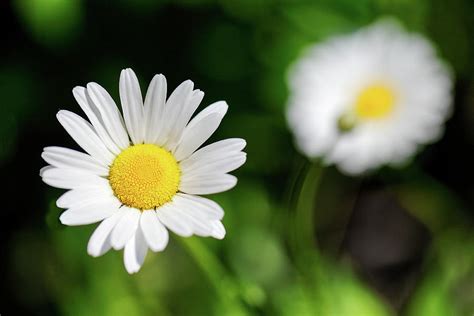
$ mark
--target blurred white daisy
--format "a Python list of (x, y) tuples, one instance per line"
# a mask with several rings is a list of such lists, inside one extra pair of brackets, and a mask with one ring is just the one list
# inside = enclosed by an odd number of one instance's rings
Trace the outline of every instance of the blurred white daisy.
[(197, 196), (225, 191), (235, 186), (237, 178), (227, 173), (243, 165), (247, 155), (242, 151), (247, 143), (242, 139), (228, 139), (216, 142), (198, 149), (216, 130), (229, 106), (223, 101), (212, 104), (190, 119), (205, 95), (201, 90), (193, 90), (193, 82), (189, 80), (180, 84), (166, 100), (167, 84), (164, 75), (156, 75), (151, 82), (144, 101), (137, 78), (131, 69), (126, 69), (121, 72), (119, 85), (123, 116), (106, 90), (96, 83), (89, 83), (86, 88), (78, 87), (73, 89), (74, 96), (91, 123), (71, 112), (62, 110), (57, 113), (58, 120), (70, 135), (86, 153), (60, 147), (45, 147), (42, 157), (49, 165), (41, 170), (40, 174), (44, 182), (54, 187), (69, 190), (57, 200), (58, 207), (68, 209), (60, 215), (60, 221), (66, 225), (83, 225), (102, 221), (91, 236), (88, 246), (88, 254), (99, 257), (111, 248), (118, 250), (124, 248), (124, 262), (128, 273), (138, 272), (149, 248), (153, 251), (162, 251), (168, 243), (168, 229), (181, 236), (200, 235), (222, 239), (226, 233), (221, 221), (225, 211), (212, 200)]
[(331, 38), (327, 41), (309, 48), (291, 69), (289, 79), (290, 94), (287, 115), (289, 125), (295, 136), (297, 145), (304, 154), (310, 157), (323, 157), (323, 161), (328, 164), (335, 164), (344, 172), (350, 174), (358, 174), (385, 164), (397, 164), (404, 161), (416, 152), (418, 145), (434, 141), (442, 134), (444, 122), (450, 112), (452, 82), (448, 68), (437, 58), (434, 48), (426, 39), (419, 35), (406, 33), (394, 20), (383, 20), (353, 34)]

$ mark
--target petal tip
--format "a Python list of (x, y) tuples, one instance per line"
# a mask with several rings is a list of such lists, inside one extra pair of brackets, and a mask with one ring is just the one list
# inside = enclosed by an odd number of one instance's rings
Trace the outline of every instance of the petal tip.
[(72, 90), (73, 95), (75, 95), (75, 94), (83, 92), (86, 88), (82, 86), (75, 86)]
[(65, 216), (65, 213), (67, 212), (64, 212), (60, 215), (59, 220), (61, 223), (62, 224), (68, 226), (69, 226), (67, 216)]
[(67, 111), (65, 110), (59, 110), (56, 114), (57, 119), (59, 120), (66, 115)]
[(166, 78), (164, 74), (160, 73), (159, 74), (155, 74), (154, 78), (151, 80), (157, 80), (166, 81)]
[(86, 88), (91, 90), (96, 88), (101, 85), (97, 84), (99, 83), (93, 82), (89, 82), (88, 84), (87, 82)]
[(87, 252), (91, 257), (95, 258), (99, 257), (99, 255), (95, 249), (89, 249), (89, 247), (87, 248)]

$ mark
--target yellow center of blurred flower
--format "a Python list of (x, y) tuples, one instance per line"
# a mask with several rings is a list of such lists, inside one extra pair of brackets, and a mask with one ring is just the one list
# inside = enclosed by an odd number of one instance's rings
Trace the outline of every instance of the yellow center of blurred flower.
[(130, 147), (121, 152), (115, 159), (110, 168), (109, 177), (109, 181), (115, 195), (124, 204), (128, 206), (143, 210), (155, 208), (169, 202), (178, 190), (180, 179), (180, 169), (176, 160), (170, 152), (162, 148), (152, 144), (138, 144)]
[(396, 99), (395, 93), (391, 88), (386, 85), (380, 84), (375, 84), (369, 86), (362, 90), (357, 99), (355, 107), (355, 111), (357, 116), (361, 119), (381, 119), (386, 117), (393, 111)]

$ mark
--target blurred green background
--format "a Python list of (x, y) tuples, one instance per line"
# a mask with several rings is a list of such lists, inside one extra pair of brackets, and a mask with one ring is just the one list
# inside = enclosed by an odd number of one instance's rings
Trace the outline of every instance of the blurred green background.
[[(317, 1), (279, 0), (115, 0), (18, 0), (1, 2), (2, 44), (0, 64), (0, 162), (2, 185), (0, 274), (0, 315), (345, 315), (368, 316), (376, 315), (441, 316), (474, 315), (474, 105), (474, 2), (470, 0), (323, 0)], [(87, 241), (94, 227), (62, 227), (54, 200), (62, 193), (41, 183), (38, 172), (45, 163), (39, 158), (42, 148), (51, 144), (78, 148), (54, 118), (59, 108), (80, 112), (70, 90), (93, 80), (101, 84), (118, 100), (118, 79), (121, 68), (134, 68), (144, 89), (155, 73), (165, 73), (170, 88), (189, 78), (206, 93), (204, 105), (224, 98), (231, 107), (214, 139), (239, 136), (247, 140), (248, 163), (236, 173), (240, 182), (234, 190), (212, 197), (226, 209), (224, 223), (228, 232), (224, 241), (199, 238), (173, 238), (164, 253), (149, 253), (140, 273), (130, 276), (124, 270), (121, 252), (112, 252), (95, 259), (86, 254)], [(316, 164), (310, 165), (295, 149), (284, 119), (287, 68), (306, 45), (367, 25), (382, 16), (395, 16), (411, 31), (421, 32), (433, 41), (442, 57), (453, 67), (456, 79), (454, 112), (442, 140), (425, 148), (408, 167), (398, 170), (383, 170), (362, 178), (345, 177), (334, 168), (323, 170)], [(315, 225), (315, 234), (307, 226)]]

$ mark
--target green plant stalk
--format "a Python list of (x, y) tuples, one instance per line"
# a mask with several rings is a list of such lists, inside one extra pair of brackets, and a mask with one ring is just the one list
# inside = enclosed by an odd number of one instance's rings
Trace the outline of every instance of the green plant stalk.
[(241, 299), (241, 293), (239, 285), (215, 255), (197, 238), (177, 238), (177, 239), (186, 251), (194, 260), (205, 276), (216, 291), (220, 298), (223, 304), (238, 314), (249, 315), (250, 313), (244, 305)]
[(316, 199), (323, 172), (323, 168), (320, 162), (314, 162), (307, 168), (295, 202), (295, 208), (292, 231), (293, 247), (294, 256), (298, 260), (305, 259), (309, 254), (318, 255), (318, 250), (316, 244), (314, 221), (315, 208), (316, 204)]
[(315, 161), (303, 168), (299, 174), (302, 179), (301, 184), (293, 186), (295, 189), (294, 210), (291, 214), (290, 220), (291, 226), (290, 245), (296, 266), (307, 293), (311, 298), (314, 311), (319, 313), (327, 309), (328, 298), (325, 296), (327, 291), (326, 284), (326, 280), (324, 263), (318, 249), (315, 233), (315, 224), (316, 200), (323, 174), (324, 168), (320, 161)]

